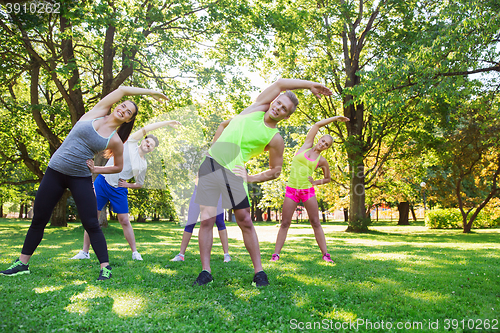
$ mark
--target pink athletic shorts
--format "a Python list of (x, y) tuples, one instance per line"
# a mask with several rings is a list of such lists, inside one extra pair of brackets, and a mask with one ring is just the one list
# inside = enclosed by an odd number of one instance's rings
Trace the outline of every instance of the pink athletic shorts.
[(297, 189), (286, 186), (286, 191), (285, 196), (291, 199), (297, 203), (301, 202), (300, 201), (304, 202), (315, 195), (315, 191), (313, 187), (306, 189)]

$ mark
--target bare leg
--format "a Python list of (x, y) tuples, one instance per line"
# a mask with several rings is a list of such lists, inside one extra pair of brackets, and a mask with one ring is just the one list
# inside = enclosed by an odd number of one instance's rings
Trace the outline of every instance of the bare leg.
[(288, 230), (290, 226), (293, 214), (298, 204), (293, 200), (287, 197), (285, 197), (282, 210), (282, 221), (279, 229), (275, 246), (275, 250), (274, 253), (279, 254), (283, 246), (286, 239)]
[(180, 253), (180, 254), (184, 255), (188, 245), (192, 236), (192, 233), (185, 231), (184, 231), (181, 244)]
[(133, 252), (137, 252), (134, 232), (129, 219), (129, 214), (127, 213), (123, 213), (121, 214), (117, 214), (119, 223), (121, 224), (124, 234), (125, 237), (132, 251)]
[(213, 243), (213, 227), (215, 222), (216, 216), (216, 207), (206, 206), (200, 205), (200, 209), (201, 211), (200, 215), (201, 219), (199, 232), (198, 237), (199, 246), (201, 263), (202, 263), (202, 269), (211, 272), (210, 263), (211, 251)]
[(29, 261), (31, 257), (31, 255), (29, 255), (21, 254), (19, 257), (19, 259), (22, 263), (27, 264)]
[(259, 243), (256, 231), (250, 217), (250, 207), (245, 209), (239, 209), (234, 211), (237, 223), (240, 228), (242, 232), (243, 237), (245, 246), (251, 257), (254, 268), (255, 273), (259, 272), (263, 270), (261, 259)]
[(218, 231), (221, 242), (223, 248), (224, 254), (228, 253), (228, 240), (227, 229), (223, 229), (225, 230), (220, 230)]
[(89, 252), (90, 246), (90, 239), (88, 234), (87, 231), (84, 231), (84, 236), (83, 251), (87, 253)]
[(317, 243), (323, 255), (327, 253), (326, 239), (319, 219), (319, 213), (317, 200), (315, 196), (314, 196), (305, 201), (304, 205), (307, 211), (309, 218), (310, 223), (313, 229)]

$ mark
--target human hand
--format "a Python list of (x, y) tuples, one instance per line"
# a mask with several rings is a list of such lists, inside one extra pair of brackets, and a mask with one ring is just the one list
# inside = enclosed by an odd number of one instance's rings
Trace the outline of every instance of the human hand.
[(338, 116), (334, 117), (334, 119), (335, 121), (346, 122), (350, 121), (350, 119), (346, 117), (342, 116)]
[(126, 187), (124, 188), (128, 187), (128, 182), (126, 181), (127, 180), (119, 179), (118, 183), (118, 187)]
[(86, 163), (88, 167), (91, 172), (91, 173), (95, 173), (95, 169), (94, 160), (92, 159), (88, 159), (86, 162)]
[(174, 128), (178, 128), (176, 127), (181, 126), (183, 125), (178, 121), (174, 120), (172, 120), (167, 124), (170, 126)]
[(317, 98), (321, 98), (323, 96), (321, 95), (329, 96), (333, 94), (331, 90), (325, 86), (319, 83), (315, 83), (310, 89), (310, 90)]
[(314, 180), (312, 176), (309, 176), (308, 178), (309, 182), (314, 185), (315, 184), (313, 184)]
[(232, 170), (234, 174), (238, 176), (243, 178), (244, 182), (247, 182), (248, 176), (247, 172), (244, 166), (236, 165)]
[(160, 102), (163, 102), (168, 99), (163, 93), (155, 91), (152, 91), (150, 95), (156, 100)]

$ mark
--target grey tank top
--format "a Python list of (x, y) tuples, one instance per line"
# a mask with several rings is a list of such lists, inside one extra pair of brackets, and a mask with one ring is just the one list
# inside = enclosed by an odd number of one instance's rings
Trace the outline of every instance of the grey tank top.
[(69, 176), (82, 177), (87, 177), (92, 175), (86, 163), (87, 160), (93, 158), (95, 154), (107, 148), (110, 138), (115, 134), (116, 130), (112, 132), (110, 136), (106, 138), (100, 135), (93, 126), (93, 122), (99, 118), (90, 120), (77, 122), (61, 145), (52, 156), (48, 166), (52, 169)]

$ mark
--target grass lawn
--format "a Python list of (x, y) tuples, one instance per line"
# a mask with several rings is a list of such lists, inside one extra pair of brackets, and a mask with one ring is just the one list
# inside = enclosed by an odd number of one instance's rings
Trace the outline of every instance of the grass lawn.
[[(354, 234), (342, 232), (346, 227), (339, 223), (325, 224), (328, 248), (337, 266), (323, 262), (314, 238), (306, 224), (292, 224), (294, 232), (286, 243), (279, 262), (269, 262), (275, 243), (261, 239), (275, 239), (278, 230), (273, 223), (257, 223), (263, 261), (271, 286), (259, 289), (252, 287), (253, 270), (250, 258), (242, 242), (233, 236), (234, 229), (229, 228), (231, 262), (224, 263), (219, 239), (215, 238), (212, 259), (212, 271), (215, 281), (210, 286), (196, 287), (190, 286), (201, 269), (196, 236), (192, 239), (184, 262), (169, 262), (179, 250), (183, 228), (171, 223), (134, 223), (135, 234), (144, 262), (132, 261), (130, 250), (117, 223), (104, 230), (108, 245), (113, 275), (112, 280), (96, 282), (100, 268), (95, 255), (91, 250), (91, 260), (68, 260), (81, 249), (83, 229), (79, 223), (71, 223), (68, 228), (47, 228), (43, 240), (30, 262), (31, 274), (12, 277), (0, 276), (0, 332), (291, 332), (295, 331), (370, 332), (500, 332), (500, 229), (485, 229), (466, 235), (459, 230), (429, 230), (420, 223), (404, 227), (395, 226), (395, 222), (380, 222), (372, 226), (369, 234)], [(6, 269), (19, 255), (30, 222), (10, 219), (0, 219), (0, 270)], [(264, 229), (273, 233), (270, 237), (260, 236)]]

